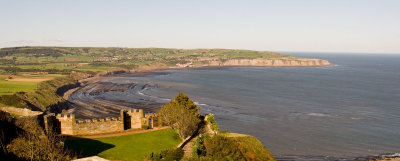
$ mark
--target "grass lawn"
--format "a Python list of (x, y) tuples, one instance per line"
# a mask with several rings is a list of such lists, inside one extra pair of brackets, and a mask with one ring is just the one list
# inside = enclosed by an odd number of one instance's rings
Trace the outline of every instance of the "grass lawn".
[(166, 149), (175, 148), (181, 141), (177, 133), (170, 129), (164, 129), (150, 132), (128, 135), (121, 136), (100, 138), (92, 139), (81, 139), (67, 140), (65, 143), (66, 148), (73, 150), (77, 152), (92, 156), (93, 155), (97, 155), (101, 157), (109, 159), (122, 160), (142, 160), (146, 156), (154, 152), (159, 152)]

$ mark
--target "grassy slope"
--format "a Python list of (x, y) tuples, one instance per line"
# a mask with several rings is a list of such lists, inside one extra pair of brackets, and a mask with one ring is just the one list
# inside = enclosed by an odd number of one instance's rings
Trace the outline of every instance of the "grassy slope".
[(227, 137), (231, 137), (244, 149), (242, 150), (246, 151), (246, 155), (250, 156), (254, 155), (257, 157), (255, 158), (260, 158), (263, 160), (271, 160), (271, 161), (275, 160), (271, 154), (266, 148), (259, 140), (252, 136), (248, 135), (237, 134), (234, 134)]
[[(60, 88), (63, 87), (76, 84), (78, 79), (85, 77), (85, 74), (79, 73), (75, 73), (70, 75), (62, 77), (57, 77), (51, 80), (41, 82), (36, 85), (35, 90), (30, 92), (16, 93), (12, 95), (4, 95), (0, 96), (0, 106), (11, 106), (19, 108), (25, 108), (44, 111), (49, 109), (50, 106), (56, 105), (64, 102), (65, 101), (61, 96), (57, 94), (57, 91), (60, 92)], [(27, 90), (25, 89), (19, 89), (22, 90)]]
[(66, 147), (73, 150), (77, 152), (81, 152), (87, 155), (97, 155), (101, 157), (109, 159), (122, 160), (140, 160), (153, 152), (159, 152), (166, 149), (175, 148), (181, 141), (178, 135), (171, 129), (166, 129), (164, 130), (155, 131), (144, 133), (104, 138), (92, 139), (88, 139), (68, 140), (64, 143)]
[(20, 92), (34, 92), (37, 86), (40, 82), (59, 77), (61, 77), (64, 75), (54, 74), (48, 74), (46, 75), (29, 75), (17, 76), (13, 76), (14, 78), (10, 80), (7, 79), (7, 76), (0, 76), (0, 96), (3, 95), (12, 95), (13, 93)]
[[(211, 136), (207, 135), (207, 134), (197, 138), (196, 142), (193, 148), (193, 158), (187, 158), (190, 160), (252, 160), (275, 161), (274, 157), (271, 154), (263, 144), (256, 138), (252, 136), (243, 134), (234, 133), (220, 132), (219, 134)], [(200, 156), (197, 155), (200, 154)]]

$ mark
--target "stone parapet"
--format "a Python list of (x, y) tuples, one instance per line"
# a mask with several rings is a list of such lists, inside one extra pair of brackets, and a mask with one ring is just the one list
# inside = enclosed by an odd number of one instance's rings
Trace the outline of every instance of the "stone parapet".
[(134, 109), (130, 110), (121, 110), (121, 117), (113, 117), (86, 119), (82, 120), (80, 119), (76, 119), (74, 114), (67, 115), (59, 114), (57, 115), (53, 114), (49, 114), (44, 116), (44, 121), (47, 132), (52, 129), (60, 134), (71, 135), (88, 135), (106, 133), (118, 132), (130, 129), (139, 129), (145, 126), (151, 128), (158, 125), (158, 117), (153, 113), (148, 113), (144, 114), (143, 109)]

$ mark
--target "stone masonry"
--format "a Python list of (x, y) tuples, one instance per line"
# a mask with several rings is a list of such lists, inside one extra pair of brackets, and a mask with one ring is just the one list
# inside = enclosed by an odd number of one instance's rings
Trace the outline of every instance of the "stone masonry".
[(44, 121), (45, 127), (47, 131), (54, 130), (57, 134), (72, 135), (88, 135), (106, 133), (119, 132), (130, 129), (151, 128), (161, 125), (159, 120), (155, 113), (148, 113), (144, 114), (143, 109), (135, 109), (131, 110), (121, 110), (121, 114), (120, 117), (114, 118), (91, 119), (79, 120), (75, 119), (75, 114), (67, 115), (63, 115), (49, 114), (44, 116)]

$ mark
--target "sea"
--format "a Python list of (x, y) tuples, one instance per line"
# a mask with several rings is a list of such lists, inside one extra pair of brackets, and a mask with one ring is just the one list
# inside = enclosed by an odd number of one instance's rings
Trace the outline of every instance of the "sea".
[[(287, 54), (300, 57), (326, 59), (334, 65), (321, 67), (233, 67), (177, 70), (167, 70), (162, 74), (158, 74), (139, 77), (118, 77), (110, 80), (114, 82), (145, 82), (152, 85), (136, 92), (154, 101), (164, 103), (175, 97), (180, 92), (186, 93), (198, 106), (202, 107), (201, 113), (214, 113), (221, 130), (252, 135), (259, 139), (278, 160), (351, 160), (384, 154), (400, 155), (400, 54), (322, 53), (298, 53), (288, 52)], [(117, 93), (113, 93), (113, 98), (125, 98), (129, 103), (129, 97), (119, 97)]]

